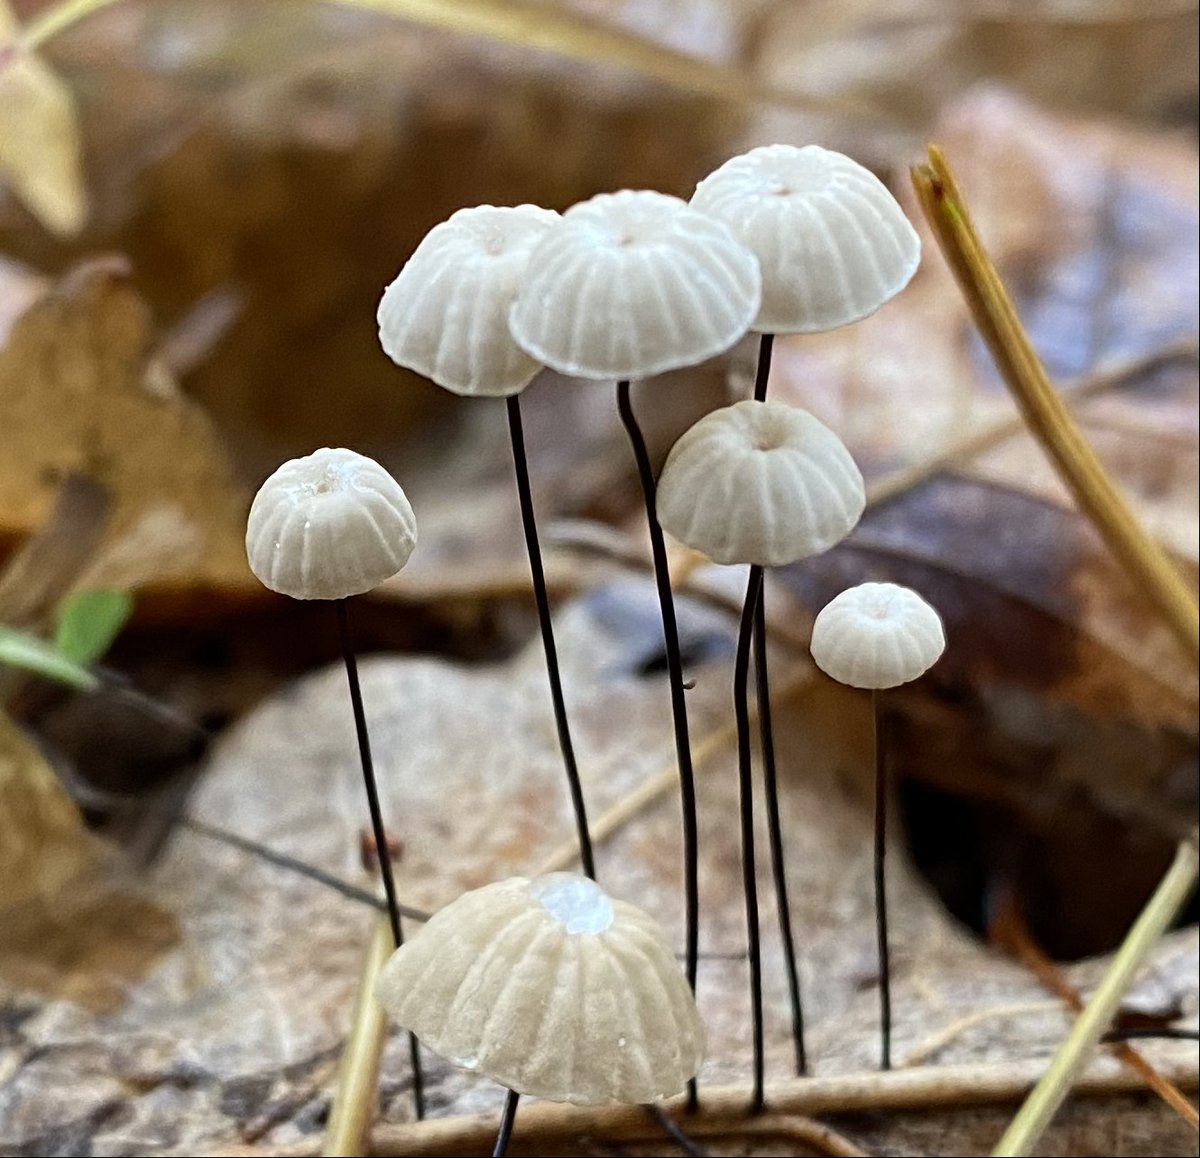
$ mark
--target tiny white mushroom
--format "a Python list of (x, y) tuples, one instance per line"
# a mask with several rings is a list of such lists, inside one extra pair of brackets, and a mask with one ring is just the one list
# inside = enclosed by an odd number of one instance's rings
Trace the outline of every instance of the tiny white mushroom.
[(683, 200), (655, 192), (625, 190), (596, 196), (567, 210), (533, 248), (510, 315), (512, 337), (531, 357), (565, 374), (592, 379), (633, 379), (697, 363), (728, 349), (745, 334), (759, 307), (760, 283), (757, 260), (716, 218), (694, 211)]
[(869, 316), (904, 288), (917, 268), (920, 256), (920, 238), (887, 188), (871, 172), (847, 156), (813, 145), (799, 147), (777, 144), (757, 148), (729, 160), (699, 183), (690, 205), (724, 223), (759, 258), (763, 282), (762, 306), (750, 328), (761, 333), (807, 333), (833, 329)]
[(558, 213), (532, 205), (497, 207), (486, 205), (459, 210), (428, 233), (384, 293), (377, 312), (381, 345), (394, 362), (421, 374), (456, 394), (478, 396), (505, 396), (521, 391), (543, 367), (513, 343), (507, 317), (532, 248), (559, 218)]
[(479, 1072), (518, 1093), (578, 1104), (645, 1103), (678, 1094), (698, 1069), (703, 1055), (703, 1031), (691, 992), (659, 923), (637, 907), (609, 897), (594, 881), (574, 873), (555, 873), (533, 879), (515, 877), (468, 892), (435, 914), (385, 965), (377, 984), (376, 998), (397, 1024), (413, 1031), (424, 1044), (459, 1067)]
[(720, 563), (749, 563), (770, 566), (792, 563), (828, 549), (849, 534), (865, 509), (863, 477), (838, 436), (807, 411), (779, 402), (746, 400), (713, 411), (694, 424), (673, 446), (658, 482), (658, 512), (661, 525), (676, 538)]
[(867, 582), (841, 592), (818, 613), (812, 630), (811, 651), (815, 664), (834, 679), (849, 686), (868, 689), (887, 689), (915, 680), (934, 665), (946, 647), (941, 617), (922, 597), (910, 589), (893, 583)]
[(250, 509), (246, 535), (247, 556), (252, 571), (267, 588), (297, 599), (338, 600), (370, 590), (403, 569), (415, 546), (417, 534), (415, 515), (400, 485), (376, 461), (350, 450), (322, 448), (307, 456), (285, 462), (261, 486)]

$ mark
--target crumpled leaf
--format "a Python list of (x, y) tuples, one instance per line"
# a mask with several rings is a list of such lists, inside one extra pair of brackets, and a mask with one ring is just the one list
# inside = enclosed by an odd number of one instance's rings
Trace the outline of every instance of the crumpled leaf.
[[(13, 1141), (53, 1152), (68, 1144), (182, 1154), (254, 1138), (264, 1154), (318, 1138), (373, 916), (330, 890), (197, 833), (181, 830), (146, 881), (151, 898), (174, 912), (183, 934), (117, 1007), (99, 1015), (14, 984), (0, 955), (0, 994), (26, 1013), (6, 1040), (8, 1082), (0, 1093)], [(466, 887), (510, 873), (532, 871), (573, 832), (537, 640), (509, 661), (479, 668), (420, 658), (367, 657), (361, 669), (387, 823), (402, 850), (397, 870), (403, 900), (435, 907)], [(810, 678), (807, 668), (781, 658), (775, 673), (790, 873), (814, 1066), (824, 1075), (874, 1067), (877, 1049), (870, 863), (869, 719), (864, 698)], [(192, 803), (193, 814), (365, 886), (359, 839), (366, 818), (344, 674), (330, 667), (268, 699), (222, 740)], [(1066, 1021), (1026, 972), (964, 934), (913, 875), (896, 845), (891, 856), (897, 1058), (923, 1050), (940, 1063), (1049, 1055)], [(602, 586), (558, 616), (558, 644), (592, 820), (631, 790), (674, 764), (663, 676), (642, 674), (657, 610), (648, 582)], [(733, 749), (727, 732), (700, 766), (702, 947), (700, 1000), (711, 1040), (704, 1081), (741, 1080), (748, 1074), (749, 1044)], [(679, 813), (676, 793), (666, 792), (597, 846), (601, 882), (653, 912), (681, 942)], [(685, 648), (713, 658), (690, 665), (689, 703), (695, 744), (727, 725), (733, 618), (683, 601), (680, 606)], [(766, 871), (761, 874), (769, 1074), (791, 1074), (786, 990)], [(502, 1092), (427, 1055), (429, 1097), (438, 1114), (497, 1109)], [(998, 1132), (997, 1112), (946, 1109), (937, 1116), (941, 1149), (980, 1153)], [(1183, 1009), (1195, 1010), (1196, 935), (1190, 931), (1169, 938), (1155, 958), (1155, 972), (1180, 986)], [(393, 1032), (385, 1056), (380, 1094), (385, 1119), (403, 1120), (411, 1111), (405, 1041)], [(1168, 1154), (1190, 1145), (1179, 1122), (1144, 1104), (1122, 1103), (1131, 1132), (1150, 1129)], [(888, 1116), (877, 1124), (893, 1150), (919, 1150), (929, 1125), (918, 1116)], [(48, 1093), (67, 1086), (72, 1090), (72, 1135)], [(1085, 989), (1103, 963), (1090, 961), (1067, 971)], [(1189, 1057), (1187, 1043), (1162, 1043), (1154, 1056)]]
[(87, 194), (82, 172), (80, 131), (73, 93), (56, 72), (36, 53), (23, 47), (17, 39), (18, 26), (7, 0), (0, 0), (0, 172), (21, 200), (46, 228), (59, 236), (74, 237), (84, 228), (87, 212)]
[(6, 417), (7, 452), (0, 464), (0, 540), (26, 537), (45, 522), (62, 478), (76, 472), (100, 481), (112, 497), (108, 529), (85, 573), (77, 578), (79, 586), (192, 588), (208, 586), (256, 591), (244, 559), (243, 534), (247, 494), (236, 481), (219, 437), (203, 413), (181, 395), (151, 354), (152, 329), (147, 309), (133, 289), (124, 262), (110, 258), (86, 264), (62, 280), (15, 321), (0, 354), (0, 402)]

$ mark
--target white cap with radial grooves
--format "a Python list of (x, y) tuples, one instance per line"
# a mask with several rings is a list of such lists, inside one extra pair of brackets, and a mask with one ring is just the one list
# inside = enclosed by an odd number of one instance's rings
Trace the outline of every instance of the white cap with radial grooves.
[(750, 328), (762, 333), (803, 333), (829, 330), (867, 317), (902, 290), (914, 274), (920, 259), (920, 239), (891, 193), (870, 171), (842, 154), (814, 146), (769, 145), (732, 158), (699, 183), (690, 205), (722, 221), (760, 260), (763, 282), (762, 306)]
[(858, 688), (887, 689), (915, 680), (937, 662), (946, 647), (941, 617), (922, 597), (910, 589), (896, 584), (867, 582), (843, 591), (826, 605), (815, 618), (810, 649), (816, 665), (838, 682)]
[(366, 592), (397, 573), (406, 564), (416, 543), (416, 518), (401, 487), (383, 467), (369, 458), (348, 449), (322, 448), (307, 456), (285, 462), (261, 486), (250, 509), (246, 537), (247, 556), (252, 571), (266, 587), (294, 598), (334, 600)]
[(468, 892), (435, 914), (382, 968), (376, 998), (397, 1024), (414, 1032), (424, 1044), (459, 1067), (478, 1072), (519, 1093), (579, 1104), (642, 1103), (676, 1095), (696, 1072), (703, 1057), (703, 1032), (693, 997), (660, 924), (637, 907), (608, 897), (594, 881), (574, 873), (556, 873), (533, 879), (516, 877)]
[(684, 201), (655, 192), (626, 190), (598, 196), (569, 208), (533, 250), (510, 315), (511, 334), (528, 354), (561, 373), (592, 379), (628, 379), (645, 377), (700, 362), (729, 348), (745, 334), (759, 307), (760, 283), (757, 260), (718, 220), (690, 209)]
[(386, 289), (377, 311), (381, 345), (393, 362), (420, 373), (446, 389), (462, 395), (503, 396), (520, 392), (543, 367), (514, 344), (508, 326), (508, 313), (533, 246), (560, 217), (556, 212), (531, 205), (496, 207), (486, 205), (459, 210), (427, 234), (393, 282)]
[(773, 566), (794, 562), (826, 550), (850, 534), (865, 506), (864, 480), (845, 446), (833, 432), (807, 411), (778, 402), (747, 400), (711, 412), (686, 431), (671, 450), (658, 482), (657, 503), (660, 524), (676, 538), (720, 563), (750, 563)]

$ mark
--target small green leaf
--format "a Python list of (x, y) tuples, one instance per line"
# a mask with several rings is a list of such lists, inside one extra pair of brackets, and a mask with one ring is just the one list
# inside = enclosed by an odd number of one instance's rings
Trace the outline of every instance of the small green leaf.
[(59, 606), (54, 639), (55, 644), (64, 657), (84, 665), (92, 663), (102, 657), (129, 618), (133, 608), (133, 599), (128, 591), (114, 589), (91, 589), (77, 592), (67, 597)]
[(34, 673), (43, 677), (82, 691), (91, 691), (98, 687), (100, 681), (88, 668), (65, 655), (56, 647), (36, 637), (11, 628), (0, 626), (0, 663)]

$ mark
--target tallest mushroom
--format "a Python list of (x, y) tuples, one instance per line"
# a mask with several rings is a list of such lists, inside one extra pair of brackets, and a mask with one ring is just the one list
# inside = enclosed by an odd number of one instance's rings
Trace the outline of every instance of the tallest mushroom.
[(617, 406), (632, 447), (641, 483), (662, 617), (682, 803), (685, 867), (686, 975), (694, 991), (698, 954), (698, 839), (695, 794), (679, 640), (663, 535), (657, 517), (655, 476), (630, 397), (631, 380), (695, 364), (727, 350), (744, 335), (760, 308), (761, 282), (757, 259), (722, 223), (675, 198), (652, 191), (623, 191), (599, 195), (566, 211), (533, 248), (509, 318), (513, 338), (530, 356), (565, 374), (588, 379), (617, 380)]
[[(762, 279), (761, 306), (750, 328), (761, 335), (753, 399), (766, 401), (774, 335), (829, 331), (870, 316), (905, 287), (915, 272), (920, 260), (920, 239), (893, 196), (874, 174), (850, 158), (815, 145), (799, 147), (775, 143), (732, 158), (698, 184), (691, 207), (721, 222), (759, 259)], [(774, 880), (793, 1009), (793, 1031), (798, 1072), (806, 1068), (799, 980), (791, 931), (778, 800), (767, 669), (765, 607), (761, 584), (752, 575), (747, 597), (757, 600), (752, 615), (743, 616), (743, 634), (752, 620), (764, 779)]]

